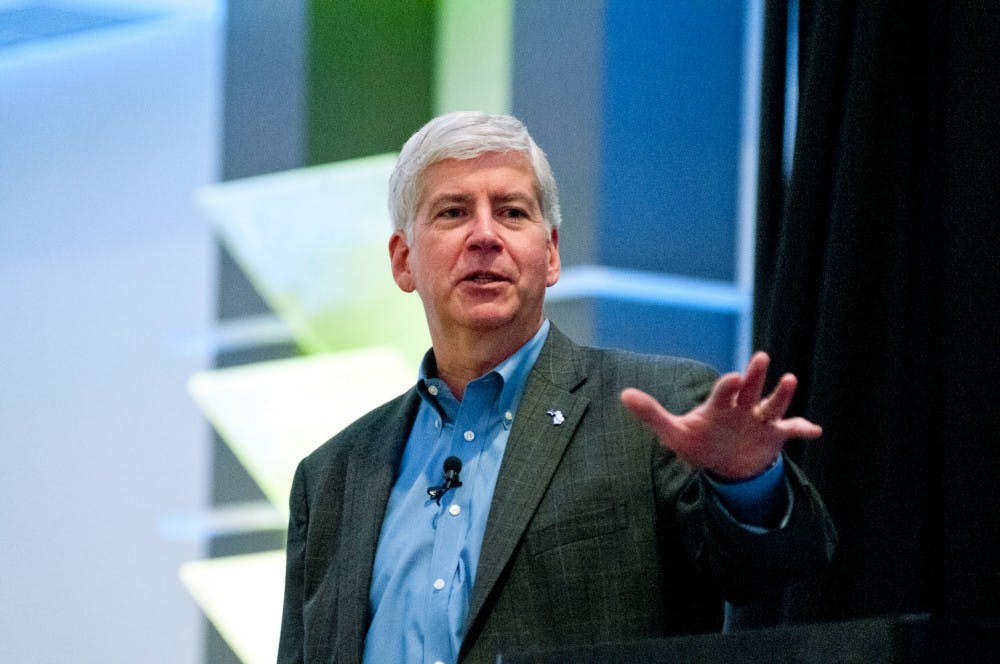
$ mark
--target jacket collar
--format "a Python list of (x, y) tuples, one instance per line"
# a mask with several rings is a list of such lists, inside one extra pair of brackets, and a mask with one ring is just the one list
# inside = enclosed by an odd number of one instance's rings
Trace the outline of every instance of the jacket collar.
[(361, 661), (369, 619), (369, 594), (376, 549), (390, 494), (409, 432), (421, 401), (414, 387), (390, 404), (382, 416), (375, 420), (348, 458), (345, 477), (350, 478), (351, 485), (344, 488), (342, 495), (345, 523), (352, 526), (341, 529), (340, 557), (336, 569), (354, 571), (338, 579), (337, 615), (335, 623), (339, 626), (335, 648), (339, 659), (346, 661)]
[[(499, 473), (484, 536), (482, 551), (469, 608), (470, 635), (483, 607), (523, 535), (590, 401), (573, 393), (586, 379), (579, 347), (553, 325), (526, 382)], [(356, 570), (350, 577), (339, 580), (336, 653), (348, 661), (361, 659), (368, 622), (369, 593), (376, 550), (386, 507), (406, 441), (421, 401), (415, 387), (394, 402), (369, 429), (364, 441), (356, 446), (348, 461), (346, 477), (358, 479), (343, 494), (346, 523), (354, 524), (354, 528), (342, 530), (342, 556), (336, 568)], [(559, 424), (551, 410), (561, 415)], [(462, 646), (464, 654), (472, 639)]]
[[(519, 543), (546, 490), (568, 444), (589, 404), (589, 399), (573, 393), (586, 379), (579, 347), (553, 326), (528, 379), (502, 462), (488, 519), (475, 583), (470, 601), (468, 622), (471, 636), (480, 612)], [(467, 651), (468, 638), (462, 652)]]

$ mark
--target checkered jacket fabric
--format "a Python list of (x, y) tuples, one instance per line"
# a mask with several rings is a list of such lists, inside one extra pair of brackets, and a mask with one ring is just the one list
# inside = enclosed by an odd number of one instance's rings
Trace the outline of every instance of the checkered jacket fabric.
[[(684, 413), (705, 398), (717, 373), (694, 361), (577, 346), (553, 326), (526, 384), (499, 473), (470, 604), (469, 628), (460, 657), (467, 662), (494, 662), (499, 655), (709, 631), (720, 627), (723, 598), (739, 601), (820, 569), (831, 557), (836, 535), (819, 498), (794, 464), (786, 464), (794, 501), (791, 516), (782, 528), (757, 536), (734, 524), (710, 494), (700, 472), (661, 448), (655, 437), (622, 407), (617, 396), (624, 387), (636, 386), (657, 397), (670, 412)], [(302, 461), (296, 473), (291, 494), (286, 586), (278, 662), (360, 662), (368, 621), (368, 595), (378, 536), (397, 465), (420, 401), (413, 389), (358, 420)], [(555, 425), (550, 410), (560, 410), (565, 421)]]

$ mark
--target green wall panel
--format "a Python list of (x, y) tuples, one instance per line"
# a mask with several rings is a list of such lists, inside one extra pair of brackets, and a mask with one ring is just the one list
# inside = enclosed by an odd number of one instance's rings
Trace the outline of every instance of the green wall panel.
[(310, 165), (396, 151), (411, 134), (432, 116), (435, 33), (435, 3), (429, 0), (312, 0), (309, 9), (309, 39), (307, 67), (306, 161)]

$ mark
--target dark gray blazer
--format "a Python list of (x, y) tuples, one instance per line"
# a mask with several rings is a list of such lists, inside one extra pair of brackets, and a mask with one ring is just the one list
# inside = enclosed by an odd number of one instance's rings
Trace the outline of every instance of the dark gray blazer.
[[(660, 447), (655, 437), (620, 405), (619, 392), (632, 385), (652, 393), (672, 412), (684, 413), (704, 398), (717, 374), (693, 361), (579, 347), (553, 327), (526, 384), (499, 473), (470, 604), (469, 629), (460, 654), (464, 661), (494, 662), (496, 654), (715, 630), (720, 626), (723, 597), (737, 601), (821, 568), (831, 557), (836, 536), (821, 501), (796, 467), (788, 464), (795, 504), (785, 527), (762, 535), (752, 535), (727, 518), (706, 488), (702, 474)], [(396, 469), (420, 399), (413, 389), (355, 422), (300, 462), (291, 490), (287, 572), (278, 662), (353, 662), (360, 661), (369, 620), (368, 596), (377, 541)], [(554, 426), (549, 409), (560, 409), (566, 421)]]

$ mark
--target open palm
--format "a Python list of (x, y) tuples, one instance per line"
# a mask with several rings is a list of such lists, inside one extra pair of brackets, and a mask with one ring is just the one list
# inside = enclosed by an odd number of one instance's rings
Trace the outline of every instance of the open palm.
[(793, 374), (784, 374), (769, 396), (763, 397), (763, 390), (770, 359), (766, 353), (758, 352), (751, 359), (743, 375), (733, 372), (720, 377), (703, 403), (682, 416), (669, 413), (655, 398), (640, 390), (630, 387), (621, 393), (621, 402), (657, 434), (661, 444), (692, 464), (704, 468), (725, 479), (738, 480), (750, 478), (762, 472), (774, 462), (787, 440), (794, 438), (813, 439), (823, 434), (821, 427), (801, 417), (784, 418), (796, 390), (797, 380)]

